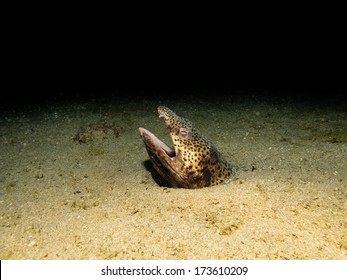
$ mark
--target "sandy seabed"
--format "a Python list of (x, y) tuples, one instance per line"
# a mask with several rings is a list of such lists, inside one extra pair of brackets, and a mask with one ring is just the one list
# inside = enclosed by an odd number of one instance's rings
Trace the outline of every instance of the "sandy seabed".
[[(289, 98), (265, 98), (249, 95), (210, 101), (186, 94), (185, 98), (151, 98), (140, 102), (115, 95), (108, 100), (95, 100), (75, 101), (46, 106), (34, 106), (29, 110), (3, 110), (0, 121), (0, 259), (347, 259), (347, 127), (346, 104), (331, 102), (325, 105)], [(191, 120), (200, 131), (212, 141), (229, 161), (236, 166), (236, 176), (229, 184), (201, 189), (176, 189), (157, 185), (146, 167), (147, 153), (138, 132), (138, 127), (145, 127), (169, 144), (171, 143), (163, 120), (158, 118), (156, 107), (165, 105), (180, 115)]]

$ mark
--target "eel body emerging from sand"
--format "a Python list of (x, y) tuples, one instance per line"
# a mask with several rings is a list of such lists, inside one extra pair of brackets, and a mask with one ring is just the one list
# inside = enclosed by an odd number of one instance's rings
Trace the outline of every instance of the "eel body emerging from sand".
[(163, 117), (166, 125), (169, 130), (174, 147), (173, 149), (169, 147), (161, 141), (152, 133), (144, 128), (139, 128), (140, 133), (143, 140), (151, 161), (155, 169), (172, 187), (191, 188), (199, 188), (217, 185), (227, 181), (232, 176), (233, 172), (231, 165), (223, 158), (214, 145), (193, 126), (192, 122), (177, 115), (171, 110), (163, 106), (158, 106), (159, 117)]

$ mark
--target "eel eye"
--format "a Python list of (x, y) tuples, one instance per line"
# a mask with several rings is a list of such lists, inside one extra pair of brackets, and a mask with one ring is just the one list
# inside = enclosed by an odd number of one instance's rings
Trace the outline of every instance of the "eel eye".
[(177, 133), (181, 139), (186, 140), (191, 139), (192, 135), (192, 132), (191, 131), (186, 129), (187, 128), (179, 128), (177, 132)]

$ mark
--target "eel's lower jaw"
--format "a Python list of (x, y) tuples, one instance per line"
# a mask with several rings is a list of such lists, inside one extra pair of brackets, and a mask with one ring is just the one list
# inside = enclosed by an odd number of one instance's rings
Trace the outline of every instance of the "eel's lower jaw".
[(143, 128), (139, 128), (140, 133), (142, 138), (144, 142), (148, 153), (153, 166), (159, 175), (168, 182), (170, 186), (175, 187), (182, 187), (189, 188), (189, 182), (187, 182), (186, 177), (182, 163), (176, 155), (175, 150), (169, 147), (155, 136), (154, 134), (147, 130)]
[(150, 149), (152, 153), (163, 155), (163, 153), (159, 151), (164, 151), (164, 154), (166, 154), (166, 156), (172, 160), (174, 160), (176, 155), (175, 150), (169, 147), (152, 133), (146, 129), (144, 128), (139, 128), (140, 134), (142, 138), (146, 145), (147, 149)]

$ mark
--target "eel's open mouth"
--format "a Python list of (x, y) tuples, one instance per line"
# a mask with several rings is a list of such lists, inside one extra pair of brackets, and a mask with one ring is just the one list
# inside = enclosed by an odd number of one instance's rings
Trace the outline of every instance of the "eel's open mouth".
[(172, 160), (174, 159), (176, 155), (174, 149), (169, 147), (152, 133), (146, 129), (144, 128), (139, 128), (140, 133), (148, 151), (149, 148), (152, 153), (154, 152), (158, 154), (162, 151)]
[(139, 128), (140, 133), (144, 143), (153, 166), (162, 179), (164, 179), (169, 185), (174, 186), (178, 186), (184, 184), (184, 180), (179, 173), (180, 168), (181, 164), (177, 159), (176, 154), (174, 149), (168, 146), (160, 140), (152, 133), (144, 128)]

